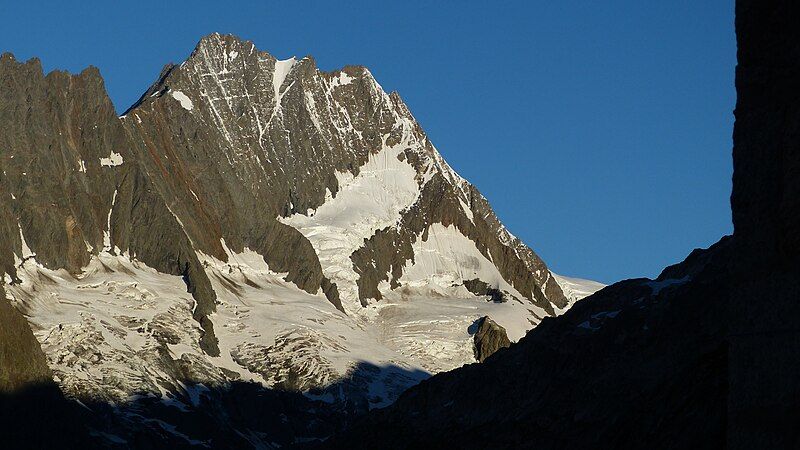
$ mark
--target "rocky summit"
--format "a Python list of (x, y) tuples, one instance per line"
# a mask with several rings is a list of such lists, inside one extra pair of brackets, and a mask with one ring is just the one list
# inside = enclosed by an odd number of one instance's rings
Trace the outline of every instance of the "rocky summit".
[[(44, 386), (51, 403), (61, 405), (86, 433), (81, 445), (117, 447), (276, 447), (327, 438), (370, 409), (390, 405), (403, 391), (433, 374), (476, 362), (472, 324), (486, 316), (478, 360), (520, 338), (544, 319), (558, 315), (602, 285), (555, 276), (531, 249), (505, 229), (482, 194), (446, 163), (397, 93), (386, 93), (365, 67), (349, 66), (334, 72), (319, 71), (312, 57), (279, 59), (232, 35), (206, 35), (183, 63), (167, 65), (135, 104), (118, 117), (95, 67), (75, 75), (58, 71), (44, 74), (39, 60), (17, 61), (11, 53), (0, 56), (0, 265), (4, 273), (0, 309), (0, 391), (12, 397), (25, 385)], [(34, 443), (23, 427), (12, 430), (11, 440)]]

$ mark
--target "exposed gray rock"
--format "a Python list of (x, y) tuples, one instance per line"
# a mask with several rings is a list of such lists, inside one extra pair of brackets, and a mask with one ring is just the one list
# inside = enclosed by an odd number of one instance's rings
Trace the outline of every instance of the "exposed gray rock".
[(4, 54), (0, 59), (0, 140), (0, 150), (2, 169), (3, 203), (10, 206), (2, 218), (7, 241), (11, 243), (2, 256), (7, 273), (14, 274), (13, 253), (21, 256), (20, 227), (30, 248), (35, 252), (39, 261), (48, 266), (76, 271), (88, 262), (90, 251), (87, 246), (102, 248), (104, 231), (119, 171), (101, 166), (101, 158), (109, 157), (114, 151), (128, 158), (128, 139), (104, 90), (102, 81), (96, 68), (89, 68), (75, 76), (56, 71), (44, 76), (39, 61), (35, 59), (22, 63), (15, 61), (12, 55)]
[[(22, 236), (38, 262), (49, 268), (77, 272), (88, 263), (91, 254), (105, 250), (127, 252), (160, 271), (185, 276), (188, 288), (197, 301), (195, 316), (205, 327), (207, 335), (203, 343), (210, 353), (215, 353), (213, 331), (204, 317), (214, 310), (214, 292), (182, 227), (154, 186), (144, 167), (139, 164), (137, 149), (142, 146), (125, 129), (116, 115), (96, 68), (88, 68), (76, 76), (56, 71), (44, 76), (39, 60), (18, 63), (11, 54), (0, 56), (0, 130), (0, 162), (3, 172), (0, 184), (3, 241), (7, 244), (0, 246), (0, 259), (10, 277), (15, 278), (14, 256), (23, 257)], [(111, 236), (107, 243), (104, 235)]]
[(478, 328), (474, 335), (475, 357), (479, 362), (484, 362), (490, 356), (502, 348), (506, 348), (510, 347), (511, 343), (504, 328), (489, 318), (488, 316), (484, 316), (476, 322)]

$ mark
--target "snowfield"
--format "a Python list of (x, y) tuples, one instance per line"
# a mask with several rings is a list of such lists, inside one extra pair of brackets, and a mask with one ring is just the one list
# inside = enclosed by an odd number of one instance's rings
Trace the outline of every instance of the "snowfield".
[(570, 304), (571, 304), (592, 294), (607, 286), (606, 285), (595, 281), (564, 276), (553, 273), (556, 280), (561, 287), (566, 297), (570, 300)]
[(362, 306), (358, 299), (357, 276), (349, 256), (363, 245), (364, 240), (372, 236), (376, 231), (397, 224), (401, 211), (413, 204), (420, 192), (414, 168), (405, 161), (400, 161), (397, 157), (404, 148), (402, 143), (392, 147), (386, 147), (378, 153), (371, 156), (355, 177), (348, 172), (337, 174), (340, 189), (335, 198), (331, 197), (315, 211), (309, 211), (309, 215), (297, 214), (280, 220), (297, 229), (309, 239), (318, 255), (324, 275), (337, 284), (343, 306), (349, 314), (359, 314)]
[[(185, 387), (176, 381), (180, 361), (193, 366), (195, 382), (207, 384), (224, 384), (226, 379), (257, 382), (267, 387), (281, 387), (316, 392), (318, 397), (332, 401), (344, 400), (334, 395), (320, 395), (320, 390), (337, 382), (364, 363), (386, 369), (374, 377), (367, 389), (375, 394), (370, 398), (372, 406), (385, 406), (404, 390), (429, 375), (409, 359), (381, 344), (371, 332), (335, 308), (321, 295), (311, 295), (282, 280), (281, 276), (270, 271), (259, 254), (231, 254), (229, 264), (206, 257), (204, 262), (218, 296), (217, 312), (211, 316), (220, 345), (221, 357), (210, 357), (201, 351), (199, 345), (201, 330), (192, 317), (194, 302), (181, 277), (163, 274), (125, 256), (102, 253), (75, 277), (63, 270), (51, 271), (37, 264), (32, 257), (20, 263), (19, 276), (21, 283), (7, 284), (7, 294), (15, 305), (26, 314), (56, 376), (56, 380), (69, 396), (123, 402), (141, 395), (160, 396), (171, 403), (186, 393)], [(288, 386), (289, 372), (300, 376), (297, 386)]]
[[(471, 335), (475, 321), (486, 314), (506, 328), (511, 340), (516, 342), (547, 313), (533, 305), (514, 301), (495, 303), (471, 294), (461, 286), (452, 288), (452, 281), (482, 274), (488, 279), (497, 275), (471, 242), (452, 228), (433, 227), (426, 242), (419, 241), (416, 262), (405, 269), (402, 288), (385, 292), (385, 298), (362, 309), (362, 314), (350, 316), (336, 309), (322, 294), (308, 294), (270, 270), (261, 256), (249, 250), (239, 254), (228, 252), (228, 263), (200, 254), (218, 297), (217, 312), (211, 315), (222, 355), (212, 358), (199, 349), (200, 327), (192, 318), (194, 302), (181, 277), (163, 274), (127, 256), (102, 252), (79, 274), (48, 270), (37, 263), (30, 249), (18, 260), (20, 284), (6, 280), (7, 296), (27, 316), (55, 374), (56, 380), (69, 396), (124, 402), (142, 395), (162, 397), (163, 401), (179, 404), (191, 398), (188, 388), (177, 379), (182, 367), (192, 367), (193, 382), (215, 386), (233, 379), (299, 390), (314, 398), (337, 403), (355, 392), (367, 395), (371, 408), (389, 405), (402, 391), (432, 374), (475, 362)], [(349, 377), (362, 366), (372, 368), (368, 381), (346, 393), (325, 390)]]
[[(341, 393), (325, 391), (363, 366), (374, 368), (367, 385), (351, 388), (367, 394), (372, 408), (389, 404), (403, 391), (431, 374), (474, 362), (471, 327), (478, 318), (488, 314), (507, 328), (513, 341), (519, 339), (536, 321), (529, 319), (545, 313), (516, 302), (493, 303), (469, 293), (413, 287), (387, 293), (387, 299), (367, 307), (365, 313), (354, 318), (339, 311), (321, 295), (308, 294), (270, 270), (261, 256), (248, 250), (240, 254), (229, 253), (228, 263), (200, 255), (218, 297), (217, 312), (211, 316), (221, 351), (220, 357), (210, 357), (199, 349), (201, 330), (192, 317), (194, 302), (181, 277), (161, 273), (127, 256), (102, 252), (79, 274), (49, 270), (36, 263), (34, 255), (28, 250), (25, 261), (18, 260), (20, 284), (7, 280), (7, 294), (16, 306), (26, 314), (61, 387), (69, 396), (123, 402), (143, 395), (160, 397), (166, 402), (179, 403), (191, 397), (185, 385), (177, 380), (181, 366), (191, 366), (193, 381), (207, 385), (223, 384), (232, 379), (301, 390), (311, 397), (334, 402), (344, 400)], [(290, 374), (299, 375), (295, 385), (289, 385)]]

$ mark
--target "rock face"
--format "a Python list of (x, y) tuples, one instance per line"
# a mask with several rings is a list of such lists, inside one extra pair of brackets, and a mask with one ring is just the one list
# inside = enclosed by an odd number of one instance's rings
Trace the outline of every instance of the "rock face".
[(800, 63), (800, 7), (794, 2), (761, 2), (738, 0), (736, 27), (739, 45), (734, 140), (733, 234), (706, 250), (695, 250), (682, 263), (666, 268), (656, 280), (637, 279), (616, 283), (579, 302), (560, 317), (546, 319), (517, 344), (486, 362), (437, 375), (404, 393), (393, 406), (374, 412), (326, 445), (334, 449), (355, 445), (378, 448), (640, 448), (643, 442), (661, 448), (793, 448), (800, 440), (795, 418), (800, 417), (797, 395), (800, 390), (800, 339), (795, 322), (800, 315), (800, 249), (798, 239), (800, 192), (797, 176), (800, 158), (800, 100), (798, 86)]
[(0, 294), (4, 294), (0, 300), (0, 395), (15, 391), (27, 385), (52, 383), (52, 373), (47, 365), (46, 359), (26, 320), (5, 298), (4, 291), (0, 287)]
[[(203, 38), (187, 61), (178, 66), (167, 66), (159, 79), (124, 116), (125, 127), (146, 146), (142, 160), (149, 174), (161, 173), (154, 179), (198, 251), (225, 260), (221, 239), (235, 253), (247, 248), (264, 255), (270, 267), (311, 294), (325, 286), (328, 299), (343, 310), (353, 311), (371, 299), (380, 300), (387, 291), (378, 287), (384, 282), (397, 289), (405, 265), (414, 260), (413, 245), (433, 224), (452, 225), (473, 242), (481, 254), (491, 260), (512, 294), (550, 312), (567, 302), (542, 260), (504, 229), (480, 193), (447, 166), (397, 94), (386, 94), (366, 68), (350, 66), (332, 73), (319, 72), (312, 57), (281, 61), (232, 36), (213, 35)], [(363, 210), (352, 216), (326, 213), (327, 206), (357, 203)], [(340, 233), (351, 239), (331, 253), (328, 240)], [(381, 194), (373, 208), (358, 195)], [(374, 169), (392, 171), (390, 178), (376, 177)], [(351, 183), (353, 179), (369, 192), (358, 191)]]
[[(3, 272), (3, 331), (15, 333), (3, 355), (2, 380), (11, 389), (52, 378), (67, 396), (103, 411), (110, 406), (119, 427), (90, 416), (87, 421), (107, 443), (140, 439), (143, 428), (171, 445), (195, 433), (212, 444), (246, 433), (253, 445), (324, 437), (354, 414), (390, 404), (403, 390), (432, 374), (474, 361), (469, 325), (489, 313), (514, 342), (544, 318), (563, 312), (571, 303), (543, 261), (500, 223), (484, 196), (445, 163), (398, 94), (385, 92), (365, 67), (349, 66), (331, 73), (318, 70), (312, 57), (281, 60), (236, 37), (213, 34), (203, 38), (184, 63), (167, 66), (134, 106), (118, 118), (96, 67), (74, 75), (57, 71), (45, 75), (38, 60), (19, 62), (10, 53), (0, 56), (0, 262)], [(256, 391), (263, 401), (242, 408), (288, 403), (294, 415), (325, 421), (325, 426), (296, 427), (276, 441), (264, 433), (281, 428), (279, 414), (267, 425), (238, 420), (203, 429), (186, 425), (194, 420), (215, 422), (213, 414), (239, 416), (226, 398)]]
[(796, 75), (800, 69), (800, 31), (791, 26), (797, 16), (798, 6), (787, 2), (781, 2), (773, 8), (767, 8), (754, 1), (738, 1), (736, 25), (739, 40), (736, 79), (738, 98), (735, 112), (736, 124), (734, 131), (734, 185), (731, 199), (735, 232), (738, 241), (754, 253), (779, 255), (792, 260), (800, 251), (800, 164), (800, 154), (797, 150), (797, 125), (800, 114), (800, 94), (797, 88), (800, 78)]
[(146, 169), (137, 163), (137, 140), (132, 138), (116, 115), (97, 69), (90, 68), (75, 76), (62, 72), (53, 72), (44, 77), (39, 60), (18, 63), (9, 53), (0, 56), (0, 121), (3, 177), (0, 181), (2, 201), (2, 242), (0, 257), (9, 282), (17, 282), (18, 263), (30, 258), (46, 267), (76, 273), (89, 263), (92, 256), (104, 251), (129, 254), (162, 272), (184, 276), (189, 290), (196, 300), (195, 319), (205, 325), (208, 336), (202, 343), (213, 355), (215, 346), (213, 332), (205, 318), (214, 308), (214, 294), (188, 237), (147, 174)]
[(475, 358), (480, 362), (484, 362), (484, 360), (502, 348), (508, 348), (511, 344), (507, 335), (505, 329), (496, 323), (487, 316), (483, 316), (477, 323), (478, 327), (474, 336), (475, 352)]
[(800, 6), (793, 1), (770, 4), (747, 0), (739, 0), (737, 6), (738, 62), (736, 80), (738, 97), (735, 111), (734, 144), (734, 186), (731, 198), (735, 241), (737, 245), (734, 274), (742, 279), (742, 288), (729, 298), (728, 314), (730, 337), (728, 417), (730, 442), (741, 448), (756, 445), (767, 445), (775, 448), (796, 446), (800, 439), (796, 429), (787, 418), (800, 415), (797, 398), (800, 387), (800, 371), (795, 355), (800, 354), (800, 338), (794, 318), (800, 317), (800, 213), (800, 138), (797, 126), (800, 121), (800, 95), (798, 89), (800, 66), (800, 32), (795, 25), (800, 17)]

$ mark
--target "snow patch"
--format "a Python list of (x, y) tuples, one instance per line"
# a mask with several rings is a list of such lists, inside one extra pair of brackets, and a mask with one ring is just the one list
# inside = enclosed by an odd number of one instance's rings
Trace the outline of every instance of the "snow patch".
[(652, 290), (652, 295), (657, 295), (664, 289), (672, 286), (676, 286), (684, 284), (690, 280), (690, 278), (688, 275), (680, 279), (667, 279), (659, 281), (647, 281), (646, 283)]
[(27, 260), (35, 258), (36, 254), (30, 249), (26, 241), (20, 225), (18, 223), (19, 234), (21, 242), (21, 253), (18, 258), (15, 253), (15, 265), (21, 267)]
[(280, 88), (288, 75), (290, 73), (296, 62), (295, 56), (285, 60), (276, 60), (275, 65), (273, 76), (273, 85), (275, 97), (277, 99), (279, 98)]
[(491, 287), (505, 292), (521, 300), (525, 298), (513, 286), (504, 279), (494, 264), (479, 251), (474, 242), (465, 236), (452, 224), (446, 227), (439, 223), (429, 226), (427, 240), (420, 235), (412, 246), (414, 253), (414, 262), (408, 260), (399, 281), (405, 286), (416, 288), (427, 288), (443, 293), (455, 286), (462, 286), (465, 281), (479, 278)]
[(340, 71), (337, 77), (333, 78), (331, 81), (331, 87), (335, 87), (342, 86), (350, 84), (354, 81), (354, 78), (349, 76), (348, 74), (343, 71)]
[(124, 161), (122, 155), (113, 151), (108, 157), (104, 158), (100, 158), (101, 166), (106, 167), (114, 167), (122, 165)]
[(474, 225), (474, 215), (470, 207), (464, 201), (461, 197), (459, 197), (459, 201), (463, 211), (469, 219)]
[(188, 111), (191, 111), (193, 108), (193, 103), (191, 99), (187, 95), (180, 91), (176, 90), (171, 91), (171, 96), (180, 103), (181, 106)]
[(114, 205), (115, 207), (118, 191), (119, 190), (115, 189), (112, 199), (112, 203), (107, 216), (107, 224), (106, 228), (103, 232), (104, 237), (103, 238), (104, 244), (103, 250), (107, 252), (112, 249), (111, 238), (111, 221)]
[(576, 327), (592, 331), (596, 331), (602, 328), (603, 321), (606, 319), (612, 319), (616, 317), (622, 310), (617, 310), (613, 311), (606, 311), (598, 313), (592, 314), (589, 319), (581, 323)]

